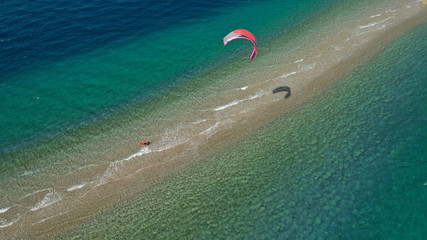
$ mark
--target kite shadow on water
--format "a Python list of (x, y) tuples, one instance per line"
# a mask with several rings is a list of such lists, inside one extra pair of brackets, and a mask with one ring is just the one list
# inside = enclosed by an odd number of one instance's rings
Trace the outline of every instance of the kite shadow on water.
[(283, 86), (275, 88), (272, 92), (273, 92), (273, 94), (284, 91), (287, 91), (287, 94), (283, 97), (286, 98), (287, 98), (291, 96), (291, 92), (290, 87), (286, 86)]

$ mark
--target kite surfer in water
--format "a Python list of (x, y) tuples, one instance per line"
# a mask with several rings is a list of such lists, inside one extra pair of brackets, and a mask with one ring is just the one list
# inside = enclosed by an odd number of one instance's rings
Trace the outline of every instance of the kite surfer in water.
[(142, 145), (149, 145), (150, 143), (150, 141), (145, 142), (143, 141), (139, 144)]

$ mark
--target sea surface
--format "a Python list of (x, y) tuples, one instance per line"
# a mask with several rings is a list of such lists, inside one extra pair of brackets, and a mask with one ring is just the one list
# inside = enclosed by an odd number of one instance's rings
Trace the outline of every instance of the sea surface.
[[(250, 28), (252, 32), (256, 33), (261, 44), (284, 31), (321, 12), (337, 0), (328, 0), (316, 5), (314, 1), (284, 1), (287, 3), (266, 4), (262, 1), (222, 1), (74, 1), (70, 3), (45, 1), (28, 3), (21, 1), (5, 1), (0, 3), (1, 13), (0, 65), (1, 83), (1, 130), (0, 148), (2, 155), (12, 153), (26, 147), (30, 148), (65, 131), (89, 124), (136, 101), (145, 101), (167, 93), (173, 87), (191, 80), (192, 76), (199, 74), (236, 54), (239, 46), (227, 45), (227, 51), (223, 51), (222, 38), (231, 31), (237, 28)], [(256, 8), (263, 5), (268, 13), (261, 15)], [(280, 4), (287, 5), (279, 8)]]
[(426, 224), (427, 200), (427, 95), (425, 91), (427, 84), (426, 41), (421, 41), (427, 34), (427, 24), (424, 24), (399, 39), (373, 59), (342, 79), (319, 96), (301, 107), (254, 132), (245, 140), (148, 192), (134, 197), (104, 216), (95, 219), (71, 235), (70, 239), (88, 238), (93, 239), (262, 239), (424, 239), (427, 234)]
[[(427, 162), (427, 23), (422, 24), (398, 36), (358, 64), (342, 63), (341, 59), (356, 55), (378, 34), (385, 32), (407, 13), (423, 7), (420, 1), (285, 0), (281, 1), (131, 1), (27, 1), (11, 0), (0, 3), (0, 179), (0, 239), (57, 236), (72, 239), (423, 239), (427, 234)], [(291, 99), (302, 100), (291, 109), (268, 119), (256, 116), (256, 112), (271, 115), (262, 105), (285, 100), (279, 96), (274, 99), (266, 86), (279, 82), (293, 85)], [(165, 171), (167, 176), (146, 188), (133, 187), (149, 178), (144, 171), (154, 165), (150, 162), (162, 159), (167, 164), (190, 152), (192, 164), (177, 164), (179, 171)], [(239, 39), (223, 46), (222, 38), (231, 31), (240, 28), (249, 29), (258, 39), (258, 57), (251, 63), (252, 42)], [(318, 73), (330, 72), (341, 64), (348, 66), (345, 72), (319, 90), (302, 91), (315, 81)], [(207, 154), (197, 148), (224, 132), (230, 132), (248, 122), (243, 134), (225, 138)], [(119, 187), (104, 187), (110, 183), (132, 178), (132, 189), (122, 194)], [(82, 222), (62, 221), (67, 232), (58, 233), (52, 226), (68, 213)], [(77, 211), (86, 203), (102, 210), (86, 217)], [(138, 143), (143, 140), (152, 140), (152, 148), (141, 148)], [(114, 199), (114, 208), (104, 202)], [(260, 119), (257, 124), (245, 119)], [(151, 172), (150, 179), (157, 179)]]

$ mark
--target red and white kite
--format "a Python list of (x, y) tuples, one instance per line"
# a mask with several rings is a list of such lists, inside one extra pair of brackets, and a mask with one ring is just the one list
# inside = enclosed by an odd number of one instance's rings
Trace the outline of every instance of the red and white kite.
[(223, 40), (225, 46), (229, 41), (239, 38), (243, 38), (252, 41), (254, 44), (254, 48), (251, 57), (250, 56), (251, 61), (253, 61), (257, 54), (257, 49), (256, 40), (253, 34), (247, 30), (243, 29), (238, 29), (231, 32), (227, 35), (225, 36)]

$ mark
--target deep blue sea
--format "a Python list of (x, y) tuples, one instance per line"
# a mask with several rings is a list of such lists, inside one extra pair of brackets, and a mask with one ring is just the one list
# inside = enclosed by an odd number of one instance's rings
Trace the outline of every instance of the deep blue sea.
[[(365, 24), (358, 26), (355, 36), (372, 33), (364, 30), (373, 27), (378, 31), (398, 17), (396, 9), (387, 7), (400, 1), (300, 0), (267, 1), (259, 0), (214, 1), (173, 0), (151, 1), (118, 0), (114, 1), (32, 1), (10, 0), (0, 2), (0, 181), (0, 237), (11, 238), (24, 236), (31, 231), (43, 233), (36, 227), (72, 210), (49, 216), (49, 208), (72, 197), (95, 182), (100, 173), (88, 170), (87, 179), (58, 180), (64, 175), (99, 164), (116, 163), (107, 155), (126, 157), (135, 153), (130, 150), (107, 149), (111, 146), (126, 146), (142, 129), (155, 140), (177, 141), (181, 125), (169, 129), (167, 124), (196, 115), (184, 104), (204, 105), (204, 97), (195, 98), (196, 93), (206, 91), (206, 99), (214, 95), (220, 100), (225, 92), (215, 86), (238, 83), (243, 90), (251, 86), (244, 76), (233, 82), (240, 73), (275, 67), (270, 60), (279, 50), (289, 54), (306, 53), (310, 51), (298, 48), (311, 41), (321, 41), (323, 35), (344, 31), (338, 23), (348, 15), (357, 16), (357, 11), (373, 12)], [(65, 236), (72, 239), (422, 239), (426, 236), (427, 164), (427, 77), (427, 27), (425, 23), (396, 38), (378, 54), (338, 79), (322, 93), (274, 120), (250, 132), (247, 136), (212, 154), (196, 165), (183, 170), (148, 190), (131, 194), (114, 208), (86, 221)], [(250, 63), (251, 43), (240, 39), (223, 47), (222, 38), (231, 31), (238, 28), (250, 29), (258, 40), (258, 57)], [(298, 64), (319, 54), (314, 47), (312, 55), (283, 63), (277, 60), (274, 64)], [(229, 107), (259, 96), (255, 95), (224, 106)], [(411, 8), (422, 6), (419, 2), (406, 0)], [(164, 136), (157, 136), (157, 127), (167, 129)], [(340, 48), (331, 44), (338, 54), (330, 57), (340, 59)], [(298, 69), (302, 71), (316, 65), (298, 65)], [(300, 74), (291, 70), (281, 78)], [(104, 148), (97, 146), (102, 140), (106, 143)], [(324, 49), (321, 54), (330, 54), (330, 49)]]

